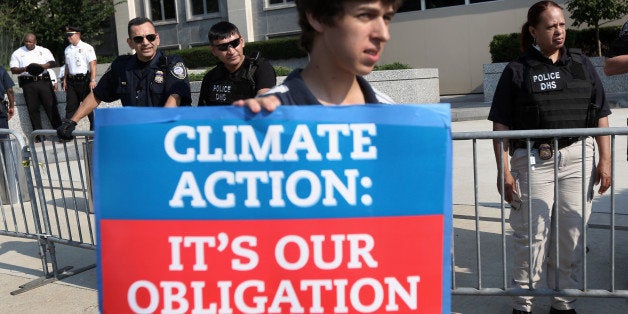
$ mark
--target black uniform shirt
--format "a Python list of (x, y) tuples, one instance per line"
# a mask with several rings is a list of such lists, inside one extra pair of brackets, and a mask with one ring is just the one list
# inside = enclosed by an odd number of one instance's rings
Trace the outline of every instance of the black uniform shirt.
[(191, 94), (187, 70), (180, 56), (171, 55), (166, 57), (159, 51), (150, 62), (140, 62), (135, 55), (117, 57), (103, 76), (94, 90), (94, 96), (101, 101), (110, 102), (120, 99), (123, 106), (140, 106), (163, 107), (169, 96), (175, 94), (181, 97), (181, 106), (189, 106), (191, 102)]
[[(509, 63), (504, 70), (497, 85), (489, 115), (488, 120), (499, 123), (512, 128), (512, 108), (514, 101), (518, 94), (523, 93), (528, 93), (525, 89), (525, 69), (526, 65), (521, 57)], [(602, 108), (598, 111), (598, 118), (606, 117), (611, 114), (610, 107), (607, 101), (601, 80), (590, 60), (586, 56), (582, 55), (583, 66), (589, 77), (594, 79), (592, 94), (592, 99), (598, 108)], [(525, 53), (541, 62), (552, 63), (551, 59), (547, 58), (535, 48), (531, 48)], [(567, 50), (564, 46), (561, 50), (561, 56), (555, 64), (559, 66), (565, 65), (571, 57), (567, 54)]]
[[(5, 94), (8, 89), (12, 89), (15, 84), (10, 76), (4, 68), (0, 66), (0, 102), (2, 102)], [(6, 110), (3, 105), (0, 109), (0, 128), (8, 128), (8, 123), (7, 118), (8, 116)]]

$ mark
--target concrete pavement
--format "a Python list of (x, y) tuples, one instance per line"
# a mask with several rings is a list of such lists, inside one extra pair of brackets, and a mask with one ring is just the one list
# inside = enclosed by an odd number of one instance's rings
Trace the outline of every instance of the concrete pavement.
[[(98, 313), (96, 269), (91, 269), (71, 277), (16, 295), (9, 294), (42, 274), (36, 242), (32, 240), (5, 236), (0, 236), (0, 313)], [(453, 194), (455, 222), (456, 283), (461, 286), (474, 285), (475, 245), (470, 241), (475, 239), (475, 221), (468, 218), (474, 214), (473, 182), (470, 143), (454, 143), (454, 169)], [(499, 196), (495, 189), (495, 162), (489, 142), (478, 143), (478, 171), (480, 178), (478, 183), (483, 251), (482, 255), (491, 256), (500, 252), (493, 247), (499, 244), (500, 225), (494, 221), (500, 217)], [(490, 122), (485, 120), (488, 107), (478, 102), (471, 102), (469, 97), (460, 102), (452, 101), (452, 116), (464, 117), (452, 123), (452, 132), (490, 130)], [(597, 225), (590, 229), (589, 243), (592, 243), (591, 264), (604, 261), (609, 236), (604, 232), (610, 198), (604, 196), (596, 198), (591, 221)], [(452, 296), (452, 313), (510, 313), (509, 297), (471, 296)], [(581, 298), (577, 304), (578, 313), (628, 313), (628, 300), (620, 298)], [(97, 254), (93, 251), (56, 244), (59, 266), (73, 265), (75, 269), (95, 263)], [(616, 234), (618, 243), (616, 271), (625, 277), (617, 279), (617, 289), (628, 289), (628, 228)], [(619, 175), (616, 178), (616, 206), (625, 219), (628, 215), (628, 177)], [(500, 265), (483, 264), (483, 286), (497, 286), (503, 279), (499, 273)], [(618, 155), (616, 168), (619, 174), (628, 167), (625, 156), (626, 140), (621, 138), (616, 142)], [(615, 109), (611, 119), (611, 126), (625, 126), (628, 109)], [(590, 269), (591, 277), (590, 285), (601, 289), (609, 280), (594, 269)], [(548, 297), (539, 297), (534, 313), (549, 313)], [(453, 99), (442, 98), (442, 103)], [(622, 222), (623, 226), (628, 227), (628, 223)]]

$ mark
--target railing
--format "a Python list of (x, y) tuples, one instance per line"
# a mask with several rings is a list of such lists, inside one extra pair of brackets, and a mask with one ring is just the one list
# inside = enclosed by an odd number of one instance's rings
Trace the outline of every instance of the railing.
[[(619, 213), (616, 208), (616, 199), (618, 188), (628, 189), (624, 181), (620, 183), (617, 179), (618, 171), (614, 168), (618, 161), (617, 156), (625, 157), (625, 150), (617, 150), (617, 138), (623, 135), (628, 135), (628, 128), (597, 128), (589, 129), (534, 130), (518, 131), (461, 132), (451, 134), (454, 141), (454, 237), (452, 252), (452, 294), (459, 295), (542, 296), (628, 297), (628, 286), (619, 286), (617, 279), (627, 277), (626, 269), (622, 268), (624, 272), (618, 272), (616, 251), (623, 241), (617, 241), (618, 233), (624, 240), (628, 235), (628, 225), (621, 226), (618, 221), (627, 219), (626, 214)], [(507, 222), (507, 214), (511, 209), (497, 191), (497, 184), (504, 188), (504, 181), (497, 182), (497, 169), (493, 151), (493, 140), (497, 140), (501, 148), (507, 139), (523, 139), (527, 144), (528, 151), (532, 148), (533, 138), (581, 137), (610, 135), (611, 151), (611, 187), (604, 197), (604, 201), (594, 201), (593, 209), (596, 220), (603, 223), (591, 223), (582, 226), (582, 237), (585, 248), (581, 250), (582, 258), (581, 287), (572, 289), (552, 289), (541, 287), (530, 289), (516, 289), (510, 284), (512, 255), (509, 251), (512, 246), (512, 232)], [(473, 199), (457, 200), (456, 187), (472, 190)], [(462, 155), (466, 157), (456, 165), (456, 155)], [(528, 160), (528, 173), (534, 165)], [(484, 196), (494, 202), (483, 202)], [(582, 203), (583, 211), (587, 200), (583, 198)], [(599, 211), (608, 209), (608, 215)], [(590, 256), (589, 250), (594, 251), (595, 256)], [(583, 191), (587, 188), (583, 179)], [(489, 160), (478, 158), (490, 156)], [(480, 146), (483, 154), (477, 153)], [(555, 148), (554, 157), (559, 153)], [(589, 241), (592, 236), (597, 241)], [(558, 255), (559, 245), (555, 247)], [(583, 143), (581, 152), (585, 152)], [(556, 171), (558, 162), (554, 162)]]
[[(628, 128), (598, 128), (591, 129), (538, 130), (493, 132), (458, 132), (451, 134), (454, 141), (454, 195), (452, 256), (453, 264), (451, 293), (455, 295), (497, 295), (501, 296), (530, 295), (605, 297), (628, 297), (627, 282), (618, 282), (617, 278), (628, 278), (628, 269), (617, 261), (617, 252), (625, 251), (628, 238), (628, 214), (616, 210), (616, 199), (618, 192), (628, 190), (628, 180), (621, 177), (624, 167), (616, 170), (616, 163), (625, 163), (624, 150), (617, 150), (617, 139), (628, 134)], [(510, 283), (512, 237), (507, 218), (510, 207), (497, 192), (496, 179), (497, 168), (493, 154), (493, 139), (526, 138), (531, 148), (530, 138), (598, 136), (611, 135), (612, 186), (606, 196), (597, 196), (593, 204), (593, 214), (583, 233), (584, 244), (592, 248), (590, 253), (583, 252), (582, 286), (576, 289), (514, 289)], [(97, 247), (91, 188), (91, 146), (92, 132), (75, 132), (76, 138), (69, 142), (57, 142), (54, 130), (41, 130), (32, 132), (28, 146), (20, 136), (9, 130), (0, 130), (0, 135), (10, 136), (0, 147), (0, 168), (8, 194), (0, 193), (0, 234), (38, 240), (44, 274), (41, 278), (21, 287), (14, 294), (93, 268), (96, 264), (73, 271), (68, 267), (58, 267), (56, 258), (55, 243), (92, 250)], [(463, 189), (474, 193), (456, 193)], [(46, 140), (35, 142), (42, 135)], [(491, 151), (486, 159), (486, 150)]]
[(20, 135), (12, 130), (0, 129), (0, 169), (2, 176), (0, 183), (0, 235), (12, 236), (37, 240), (42, 264), (43, 276), (22, 286), (11, 294), (18, 294), (51, 282), (62, 279), (95, 267), (95, 264), (75, 270), (72, 266), (58, 267), (55, 243), (69, 245), (93, 250), (96, 246), (93, 209), (91, 191), (91, 177), (88, 164), (91, 160), (91, 144), (92, 132), (76, 132), (76, 138), (72, 141), (63, 143), (57, 141), (55, 130), (41, 130), (32, 132), (28, 146)]

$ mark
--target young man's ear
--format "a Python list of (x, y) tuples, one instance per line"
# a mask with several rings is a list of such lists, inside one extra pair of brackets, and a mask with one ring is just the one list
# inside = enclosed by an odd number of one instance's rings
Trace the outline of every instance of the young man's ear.
[(319, 32), (319, 33), (323, 31), (324, 26), (323, 23), (322, 23), (315, 18), (313, 17), (311, 13), (306, 13), (306, 17), (308, 21), (308, 22), (315, 31)]

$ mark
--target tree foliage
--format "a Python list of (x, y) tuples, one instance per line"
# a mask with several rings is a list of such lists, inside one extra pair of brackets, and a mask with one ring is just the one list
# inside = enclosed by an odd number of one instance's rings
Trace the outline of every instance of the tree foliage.
[(0, 29), (5, 37), (12, 40), (6, 43), (15, 49), (21, 45), (25, 33), (33, 33), (37, 36), (38, 44), (51, 50), (59, 64), (63, 62), (62, 58), (64, 49), (68, 44), (67, 40), (64, 35), (64, 27), (68, 25), (77, 26), (82, 28), (81, 38), (93, 45), (99, 45), (98, 36), (102, 34), (107, 21), (113, 16), (115, 3), (111, 0), (33, 0), (5, 1), (0, 0)]
[(596, 38), (598, 45), (598, 55), (602, 55), (599, 33), (600, 25), (604, 25), (603, 21), (609, 21), (618, 19), (624, 16), (628, 11), (628, 0), (571, 0), (567, 2), (567, 8), (571, 14), (571, 18), (573, 21), (573, 26), (578, 26), (582, 24), (586, 24), (595, 29)]

